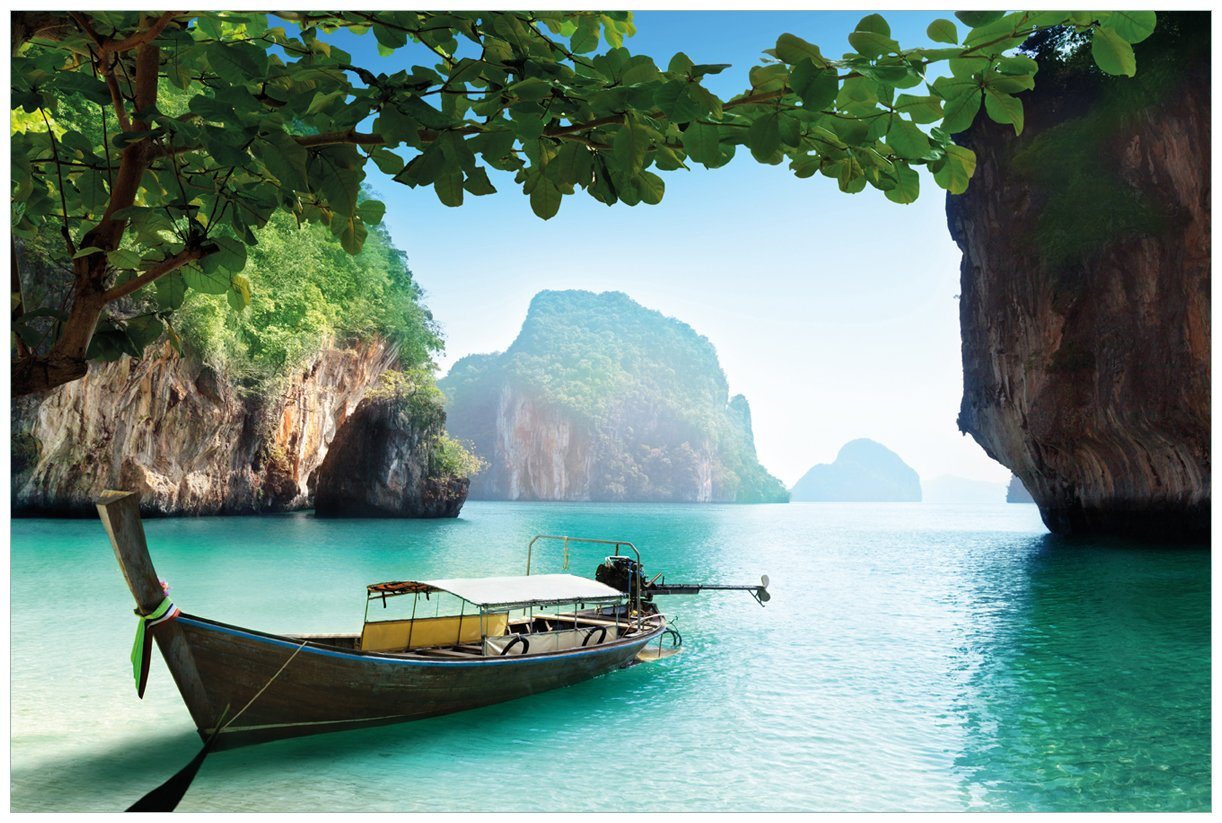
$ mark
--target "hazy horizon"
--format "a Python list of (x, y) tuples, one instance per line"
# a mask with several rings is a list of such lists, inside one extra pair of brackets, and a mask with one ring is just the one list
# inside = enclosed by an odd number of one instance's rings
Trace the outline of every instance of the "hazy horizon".
[[(502, 351), (515, 339), (533, 294), (549, 288), (623, 292), (639, 303), (685, 322), (713, 342), (732, 392), (745, 395), (751, 407), (760, 462), (790, 487), (814, 464), (832, 462), (843, 443), (865, 436), (898, 453), (924, 479), (948, 475), (1005, 483), (1011, 474), (955, 427), (962, 385), (957, 295), (960, 256), (947, 231), (943, 193), (924, 175), (921, 198), (911, 206), (893, 205), (875, 190), (847, 196), (828, 178), (797, 179), (785, 166), (762, 166), (743, 147), (723, 169), (665, 173), (666, 193), (660, 206), (607, 207), (582, 194), (565, 198), (558, 215), (546, 223), (532, 215), (526, 198), (508, 175), (491, 173), (499, 192), (451, 209), (440, 204), (431, 189), (408, 189), (369, 167), (369, 183), (387, 204), (386, 226), (408, 261), (447, 340), (439, 374), (464, 355)], [(733, 66), (708, 84), (723, 97), (745, 89), (747, 71), (784, 31), (793, 32), (835, 55), (849, 50), (846, 38), (863, 12), (637, 12), (637, 33), (624, 46), (664, 64), (679, 50), (698, 62), (727, 62)], [(926, 45), (925, 28), (939, 13), (888, 12), (893, 33), (903, 45)], [(406, 57), (377, 58), (372, 39), (347, 36), (336, 40), (363, 60), (389, 65), (408, 62)]]

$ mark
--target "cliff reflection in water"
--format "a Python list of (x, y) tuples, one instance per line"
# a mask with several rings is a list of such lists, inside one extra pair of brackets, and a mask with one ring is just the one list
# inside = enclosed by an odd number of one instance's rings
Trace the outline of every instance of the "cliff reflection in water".
[(955, 763), (966, 779), (964, 801), (969, 807), (1002, 808), (1015, 811), (1207, 810), (1211, 763), (1209, 714), (1210, 684), (1210, 561), (1208, 549), (1073, 541), (1045, 535), (1014, 547), (1027, 555), (1024, 563), (1007, 562), (994, 554), (982, 558), (991, 568), (970, 576), (977, 588), (964, 598), (974, 615), (956, 663), (966, 673), (965, 692), (959, 706), (966, 729), (965, 748)]

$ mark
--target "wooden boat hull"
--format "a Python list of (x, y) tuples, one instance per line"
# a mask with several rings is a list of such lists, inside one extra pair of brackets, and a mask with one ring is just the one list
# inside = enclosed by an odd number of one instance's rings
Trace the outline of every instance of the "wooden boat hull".
[(250, 705), (218, 735), (215, 746), (226, 748), (276, 739), (407, 721), (480, 707), (570, 685), (634, 664), (640, 651), (664, 631), (664, 627), (600, 646), (540, 655), (445, 660), (360, 652), (293, 640), (184, 614), (172, 622), (185, 637), (209, 706), (191, 711), (201, 736), (207, 738), (227, 706), (230, 717)]
[[(594, 646), (548, 653), (490, 657), (475, 655), (450, 659), (422, 655), (360, 651), (320, 639), (284, 637), (229, 625), (184, 613), (149, 628), (202, 738), (208, 739), (220, 723), (213, 746), (226, 748), (275, 739), (407, 721), (489, 705), (577, 683), (633, 664), (644, 647), (666, 631), (664, 619), (657, 615), (636, 633)], [(150, 559), (140, 517), (138, 494), (107, 490), (96, 505), (122, 571), (136, 601), (138, 615), (152, 615), (167, 597)]]

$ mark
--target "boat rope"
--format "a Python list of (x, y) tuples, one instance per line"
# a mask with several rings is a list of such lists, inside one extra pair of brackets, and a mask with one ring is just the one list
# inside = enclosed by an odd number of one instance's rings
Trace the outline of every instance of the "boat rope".
[(167, 595), (153, 611), (148, 614), (141, 614), (139, 610), (135, 610), (138, 621), (131, 657), (134, 678), (137, 686), (138, 696), (142, 699), (147, 681), (151, 648), (151, 639), (147, 634), (147, 630), (178, 617), (181, 613)]
[(308, 641), (302, 641), (276, 672), (258, 692), (236, 713), (218, 729), (218, 732), (227, 728), (243, 714), (272, 684), (283, 672), (302, 649), (307, 645)]

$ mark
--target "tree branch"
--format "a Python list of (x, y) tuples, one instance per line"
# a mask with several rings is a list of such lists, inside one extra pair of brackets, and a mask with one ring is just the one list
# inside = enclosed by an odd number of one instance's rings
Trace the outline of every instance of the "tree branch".
[(146, 44), (157, 37), (175, 17), (186, 12), (164, 12), (149, 28), (134, 34), (120, 41), (114, 42), (108, 42), (102, 46), (103, 50), (112, 53), (117, 53), (130, 50)]
[(108, 303), (128, 295), (185, 265), (203, 257), (205, 253), (205, 249), (201, 247), (191, 247), (184, 250), (149, 269), (139, 276), (114, 287), (105, 292), (102, 296), (103, 301)]
[(373, 145), (382, 145), (385, 141), (380, 135), (359, 133), (352, 129), (343, 131), (329, 132), (294, 138), (300, 145), (307, 148), (338, 144)]
[(59, 158), (55, 137), (45, 110), (39, 109), (46, 126), (58, 178), (58, 188), (61, 202), (63, 221), (61, 232), (69, 251), (70, 256), (74, 257), (76, 253), (76, 248), (72, 240), (68, 220), (68, 212), (61, 164)]
[(123, 99), (115, 76), (113, 72), (113, 66), (107, 67), (104, 62), (106, 58), (104, 54), (99, 60), (104, 65), (102, 70), (111, 98), (113, 107), (116, 113), (120, 128), (124, 132), (133, 131), (123, 104)]

